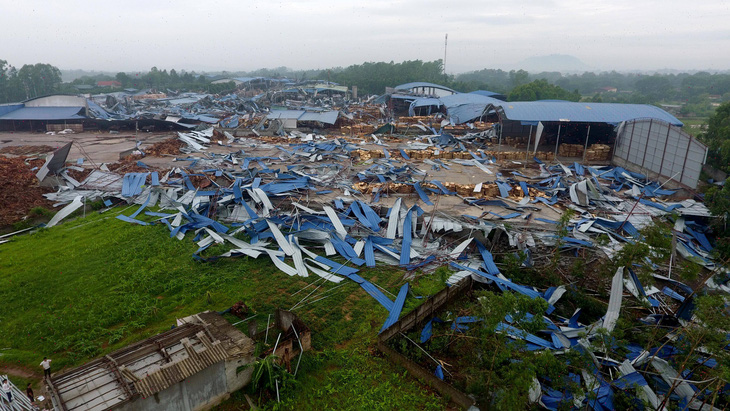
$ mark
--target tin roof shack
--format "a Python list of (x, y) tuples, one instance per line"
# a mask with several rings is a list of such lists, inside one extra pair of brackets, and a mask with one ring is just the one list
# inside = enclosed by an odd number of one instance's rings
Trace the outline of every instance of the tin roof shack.
[(49, 386), (55, 410), (197, 410), (210, 408), (225, 399), (231, 393), (243, 387), (250, 381), (252, 368), (237, 373), (237, 368), (253, 362), (254, 342), (215, 312), (203, 312), (178, 321), (177, 327), (92, 361), (82, 366), (52, 377)]

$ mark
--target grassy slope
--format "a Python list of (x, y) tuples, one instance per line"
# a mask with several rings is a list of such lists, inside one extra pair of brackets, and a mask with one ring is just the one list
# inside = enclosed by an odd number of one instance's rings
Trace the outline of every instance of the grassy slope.
[[(258, 314), (260, 323), (277, 307), (291, 308), (315, 287), (291, 295), (318, 278), (290, 277), (280, 272), (267, 260), (243, 258), (222, 259), (212, 263), (197, 262), (190, 256), (197, 248), (190, 234), (182, 241), (170, 238), (168, 230), (162, 226), (144, 227), (119, 221), (110, 212), (68, 222), (60, 226), (17, 238), (0, 246), (0, 300), (3, 310), (0, 326), (0, 349), (0, 367), (24, 367), (34, 371), (45, 354), (54, 359), (54, 369), (78, 365), (88, 360), (169, 328), (177, 318), (204, 310), (222, 310), (243, 299)], [(403, 370), (370, 353), (368, 348), (387, 316), (386, 310), (355, 284), (347, 280), (326, 299), (295, 310), (313, 330), (313, 352), (305, 357), (299, 383), (285, 392), (290, 407), (309, 401), (317, 408), (341, 408), (343, 399), (382, 408), (398, 405), (402, 408), (442, 407), (444, 402), (425, 391), (421, 385), (403, 375)], [(362, 270), (360, 274), (395, 294), (402, 282), (402, 271), (381, 267), (370, 270)], [(427, 295), (435, 292), (443, 283), (436, 277), (412, 283), (414, 295)], [(336, 286), (324, 283), (314, 296)], [(405, 310), (415, 307), (419, 300), (409, 298)], [(405, 394), (399, 397), (390, 395), (395, 389)]]

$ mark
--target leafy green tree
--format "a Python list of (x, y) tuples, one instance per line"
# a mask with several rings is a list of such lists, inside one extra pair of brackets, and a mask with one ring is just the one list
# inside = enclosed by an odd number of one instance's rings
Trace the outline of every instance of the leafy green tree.
[(7, 101), (9, 90), (9, 85), (10, 81), (9, 76), (9, 71), (10, 67), (6, 60), (0, 60), (0, 102)]
[(528, 83), (529, 79), (529, 73), (524, 70), (513, 70), (509, 72), (510, 81), (513, 87), (516, 88)]
[(533, 101), (538, 100), (553, 99), (573, 101), (578, 101), (581, 97), (577, 90), (573, 92), (571, 92), (555, 85), (549, 84), (547, 80), (543, 79), (539, 79), (529, 83), (515, 87), (510, 93), (508, 97), (508, 101)]
[(24, 65), (17, 73), (17, 78), (22, 91), (24, 92), (26, 99), (48, 94), (58, 91), (61, 81), (61, 73), (58, 68), (49, 64), (38, 63), (33, 65)]
[(643, 76), (636, 81), (636, 90), (650, 98), (652, 101), (669, 100), (675, 95), (674, 90), (669, 79), (665, 76), (657, 75), (651, 76)]
[(382, 94), (386, 87), (390, 87), (405, 83), (417, 81), (431, 82), (443, 85), (445, 79), (442, 72), (443, 68), (441, 60), (426, 62), (419, 60), (396, 63), (392, 61), (388, 63), (382, 62), (374, 63), (370, 62), (359, 65), (353, 65), (341, 70), (336, 69), (319, 72), (319, 79), (326, 80), (349, 86), (355, 85), (365, 94)]
[(116, 74), (115, 78), (120, 84), (121, 82), (122, 87), (128, 87), (131, 81), (130, 77), (125, 73), (124, 72), (120, 72)]
[(712, 214), (718, 217), (713, 222), (713, 230), (716, 236), (716, 243), (715, 250), (721, 260), (727, 261), (730, 257), (730, 220), (730, 191), (730, 177), (722, 187), (712, 186), (705, 194), (705, 202)]
[(730, 172), (730, 101), (720, 105), (709, 119), (707, 131), (701, 138), (708, 146), (709, 150), (708, 159), (709, 164), (726, 172)]
[(560, 385), (563, 376), (567, 374), (567, 363), (557, 358), (550, 351), (532, 352), (524, 349), (524, 341), (514, 340), (505, 333), (496, 331), (505, 320), (505, 316), (510, 315), (516, 328), (533, 334), (544, 328), (543, 316), (548, 306), (546, 301), (541, 299), (532, 299), (523, 295), (507, 292), (500, 294), (484, 292), (479, 295), (476, 313), (482, 321), (473, 328), (477, 344), (473, 352), (471, 365), (465, 374), (467, 379), (467, 391), (478, 396), (486, 403), (491, 403), (491, 409), (530, 409), (529, 392), (537, 377), (548, 378)]

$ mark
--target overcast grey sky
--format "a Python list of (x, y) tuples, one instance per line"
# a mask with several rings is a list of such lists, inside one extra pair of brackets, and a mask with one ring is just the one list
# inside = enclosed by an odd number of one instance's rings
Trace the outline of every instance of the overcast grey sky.
[(372, 61), (435, 60), (444, 56), (444, 34), (448, 33), (447, 72), (454, 73), (485, 68), (510, 68), (527, 57), (552, 54), (574, 55), (595, 70), (711, 69), (730, 70), (730, 1), (626, 0), (596, 1), (538, 0), (488, 1), (464, 0), (273, 1), (135, 0), (62, 0), (0, 0), (0, 29), (3, 35), (0, 57), (16, 66), (40, 62), (52, 64), (60, 68), (117, 71), (147, 70), (152, 67), (194, 70), (251, 70), (256, 68), (285, 66), (297, 69), (324, 68)]

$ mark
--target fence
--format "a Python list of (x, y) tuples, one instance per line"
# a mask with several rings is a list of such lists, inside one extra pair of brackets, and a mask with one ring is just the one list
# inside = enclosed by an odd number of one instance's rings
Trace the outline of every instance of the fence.
[(458, 297), (463, 295), (472, 288), (473, 282), (470, 275), (451, 287), (446, 287), (430, 297), (422, 304), (381, 333), (378, 338), (377, 346), (380, 351), (392, 360), (405, 368), (414, 376), (422, 380), (441, 394), (466, 410), (475, 403), (474, 399), (456, 388), (452, 385), (445, 382), (436, 377), (433, 372), (423, 367), (387, 346), (388, 341), (400, 333), (404, 333), (421, 324), (432, 317), (435, 313)]

